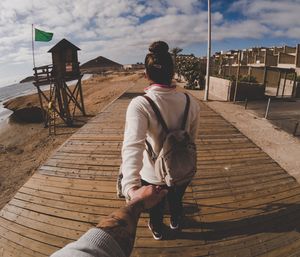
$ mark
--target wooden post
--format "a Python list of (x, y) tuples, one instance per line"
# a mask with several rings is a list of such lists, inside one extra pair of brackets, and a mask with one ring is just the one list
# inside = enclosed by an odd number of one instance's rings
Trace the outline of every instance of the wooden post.
[(267, 119), (269, 111), (271, 100), (271, 98), (269, 98), (268, 101), (265, 114), (264, 118)]
[(43, 107), (43, 103), (42, 98), (41, 90), (38, 84), (37, 86), (36, 86), (38, 90), (38, 94), (41, 108), (42, 114), (44, 120), (44, 124), (45, 128), (47, 126), (47, 122), (46, 113)]
[(265, 66), (264, 69), (263, 82), (264, 87), (265, 86), (267, 74), (267, 66)]
[(245, 99), (245, 104), (244, 108), (247, 109), (248, 105), (248, 98)]
[(250, 65), (248, 68), (248, 82), (250, 82), (252, 72), (252, 68)]
[(81, 82), (82, 76), (79, 78), (79, 91), (81, 103), (82, 111), (84, 116), (86, 116), (86, 114), (85, 110), (83, 97), (82, 86)]
[(285, 72), (284, 79), (284, 83), (282, 93), (282, 99), (284, 97), (284, 93), (286, 85), (287, 73), (288, 72)]
[(62, 103), (63, 105), (64, 115), (66, 119), (67, 126), (72, 126), (72, 121), (69, 109), (68, 103), (68, 99), (66, 89), (66, 85), (64, 80), (60, 78), (59, 81), (58, 85), (60, 89), (63, 103)]
[(294, 72), (293, 86), (292, 93), (292, 97), (296, 97), (296, 94), (295, 96), (296, 92), (296, 78), (297, 74), (298, 73)]
[(56, 87), (56, 94), (59, 111), (61, 115), (61, 116), (65, 117), (64, 106), (63, 108), (62, 99), (62, 95), (61, 90), (59, 86), (59, 81), (56, 77), (55, 84), (54, 86)]
[(238, 54), (238, 65), (236, 78), (235, 89), (233, 102), (236, 102), (236, 98), (237, 94), (238, 84), (240, 72), (240, 67), (241, 55), (241, 51), (239, 51)]
[(84, 114), (84, 109), (82, 108), (85, 108), (81, 106), (78, 100), (78, 94), (80, 93), (79, 89), (80, 83), (80, 81), (78, 81), (72, 93), (71, 90), (67, 87), (66, 86), (66, 91), (68, 98), (69, 96), (68, 105), (72, 102), (74, 103), (76, 109), (77, 106), (79, 110)]
[(279, 78), (277, 87), (276, 98), (278, 96), (279, 92), (280, 85), (281, 79), (281, 73), (279, 70)]

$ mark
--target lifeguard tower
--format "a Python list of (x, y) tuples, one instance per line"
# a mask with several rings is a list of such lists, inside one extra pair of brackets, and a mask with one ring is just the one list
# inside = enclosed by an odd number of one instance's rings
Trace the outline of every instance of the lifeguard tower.
[[(83, 115), (86, 115), (84, 107), (83, 96), (81, 84), (81, 80), (83, 76), (80, 71), (77, 52), (81, 49), (65, 39), (63, 39), (49, 50), (52, 55), (52, 65), (48, 65), (34, 68), (34, 73), (35, 79), (34, 84), (38, 91), (41, 108), (45, 116), (45, 126), (49, 127), (49, 132), (53, 126), (55, 134), (55, 115), (57, 115), (65, 122), (67, 126), (72, 126), (74, 121), (74, 117), (77, 107)], [(48, 95), (41, 88), (42, 85), (46, 85), (50, 85), (50, 90)], [(77, 83), (72, 89), (67, 85), (66, 81), (73, 81)]]

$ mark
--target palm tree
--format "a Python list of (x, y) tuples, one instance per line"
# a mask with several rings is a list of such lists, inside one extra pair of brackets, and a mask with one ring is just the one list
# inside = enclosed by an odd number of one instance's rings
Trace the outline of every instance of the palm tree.
[(177, 71), (176, 62), (176, 58), (178, 54), (179, 53), (184, 49), (178, 48), (180, 47), (176, 47), (172, 49), (171, 50), (172, 55), (173, 53), (174, 63), (174, 69), (176, 73)]

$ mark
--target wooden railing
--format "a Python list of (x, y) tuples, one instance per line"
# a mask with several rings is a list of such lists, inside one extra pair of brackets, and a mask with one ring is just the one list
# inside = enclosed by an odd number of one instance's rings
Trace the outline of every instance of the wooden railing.
[(54, 65), (46, 65), (44, 66), (36, 67), (32, 70), (34, 70), (34, 84), (37, 85), (45, 84), (49, 84), (52, 82), (53, 78), (52, 74), (53, 66)]

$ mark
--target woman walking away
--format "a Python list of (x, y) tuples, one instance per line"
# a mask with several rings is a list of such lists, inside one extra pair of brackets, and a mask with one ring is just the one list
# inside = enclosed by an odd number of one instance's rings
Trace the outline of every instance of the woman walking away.
[[(196, 137), (199, 118), (199, 106), (196, 100), (192, 97), (176, 90), (176, 87), (172, 85), (172, 80), (174, 73), (173, 61), (169, 51), (168, 44), (162, 41), (158, 41), (151, 44), (149, 48), (149, 52), (145, 58), (146, 76), (151, 85), (145, 89), (145, 96), (139, 96), (133, 99), (129, 105), (127, 111), (123, 146), (122, 151), (122, 189), (124, 196), (128, 199), (134, 198), (135, 191), (144, 185), (155, 185), (157, 190), (168, 189), (168, 193), (166, 197), (154, 207), (149, 210), (150, 218), (148, 225), (155, 240), (159, 240), (163, 238), (163, 215), (165, 200), (168, 201), (171, 218), (170, 219), (170, 229), (179, 229), (182, 216), (182, 199), (186, 189), (195, 171), (196, 167), (195, 163), (192, 165), (190, 160), (191, 156), (196, 160), (194, 143)], [(171, 143), (184, 138), (184, 149), (179, 150)], [(165, 147), (168, 147), (173, 156), (166, 156), (160, 157), (162, 152), (166, 151)], [(193, 166), (192, 171), (192, 175), (187, 172), (187, 166)], [(172, 174), (171, 171), (174, 168), (176, 172)], [(179, 133), (173, 133), (173, 131), (182, 131)], [(164, 170), (162, 166), (169, 166)]]

